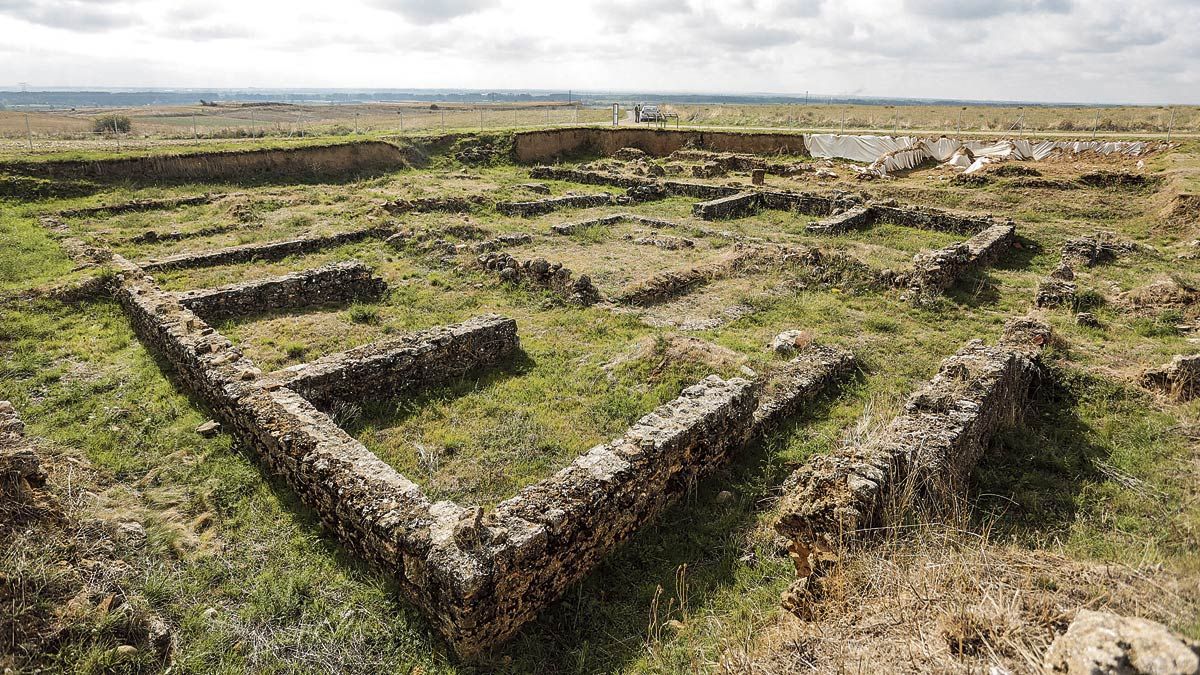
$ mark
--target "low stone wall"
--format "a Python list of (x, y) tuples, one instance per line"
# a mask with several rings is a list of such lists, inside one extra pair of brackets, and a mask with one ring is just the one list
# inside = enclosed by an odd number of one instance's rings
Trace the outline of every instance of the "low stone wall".
[(806, 226), (807, 231), (819, 234), (842, 234), (851, 230), (864, 229), (868, 227), (872, 221), (870, 206), (858, 206), (851, 209)]
[(758, 193), (742, 192), (736, 194), (694, 204), (692, 209), (693, 215), (705, 220), (723, 220), (737, 218), (752, 215), (758, 212), (762, 205), (762, 199)]
[(631, 236), (627, 237), (635, 244), (639, 245), (652, 246), (665, 250), (679, 250), (687, 248), (693, 248), (695, 244), (693, 240), (680, 237), (661, 235), (652, 235), (635, 238)]
[(790, 541), (789, 550), (800, 578), (785, 597), (785, 607), (802, 616), (807, 609), (811, 576), (822, 564), (836, 559), (846, 544), (864, 530), (882, 525), (888, 511), (936, 511), (947, 506), (962, 487), (996, 431), (1021, 419), (1031, 388), (1041, 371), (1037, 354), (1051, 339), (1049, 326), (1028, 318), (1009, 321), (998, 344), (992, 348), (975, 339), (942, 363), (937, 376), (911, 396), (904, 409), (878, 437), (810, 460), (786, 481), (775, 529)]
[(374, 276), (371, 268), (356, 261), (329, 264), (318, 268), (218, 288), (189, 291), (178, 294), (179, 303), (210, 322), (271, 311), (379, 298), (386, 290), (387, 286), (383, 279)]
[(467, 197), (423, 198), (407, 199), (399, 199), (382, 203), (381, 206), (384, 210), (393, 215), (400, 215), (411, 212), (425, 213), (430, 212), (466, 213), (484, 204), (484, 199), (479, 194)]
[(474, 369), (493, 364), (514, 354), (519, 348), (516, 321), (496, 315), (483, 315), (458, 324), (438, 327), (397, 338), (377, 342), (272, 373), (266, 381), (295, 391), (320, 408), (326, 409), (336, 401), (376, 400), (394, 398), (417, 387), (459, 377)]
[(907, 287), (917, 300), (940, 294), (972, 271), (990, 265), (1010, 249), (1016, 241), (1014, 225), (997, 225), (981, 232), (967, 241), (941, 249), (919, 253), (914, 258), (913, 268), (907, 273), (896, 278), (897, 282)]
[(572, 279), (572, 271), (557, 263), (550, 263), (544, 259), (538, 258), (521, 262), (506, 253), (498, 252), (489, 252), (478, 257), (477, 262), (480, 267), (497, 273), (501, 281), (509, 283), (521, 283), (553, 292), (571, 303), (587, 306), (600, 301), (602, 297), (587, 275), (581, 275), (576, 279)]
[(1160, 391), (1180, 401), (1188, 401), (1200, 396), (1200, 353), (1191, 355), (1179, 355), (1173, 358), (1171, 362), (1158, 368), (1151, 369), (1144, 373), (1141, 380), (1143, 386)]
[(183, 253), (162, 258), (148, 260), (138, 264), (145, 272), (152, 272), (233, 264), (261, 260), (277, 260), (293, 255), (312, 252), (332, 247), (361, 241), (375, 237), (383, 238), (392, 233), (390, 228), (372, 227), (322, 236), (307, 237), (256, 244), (249, 244), (196, 253)]
[(797, 356), (768, 374), (757, 406), (754, 412), (754, 426), (758, 434), (770, 433), (788, 419), (798, 414), (803, 407), (812, 404), (816, 397), (829, 390), (838, 382), (844, 379), (858, 367), (857, 361), (850, 351), (836, 347), (811, 344), (801, 349)]
[(858, 198), (840, 193), (832, 196), (827, 196), (808, 193), (771, 190), (759, 190), (751, 192), (741, 192), (693, 205), (693, 213), (698, 217), (708, 220), (728, 219), (751, 215), (761, 209), (781, 210), (792, 211), (808, 215), (826, 216), (847, 209), (853, 209), (859, 202)]
[(742, 192), (742, 188), (672, 180), (666, 180), (661, 183), (667, 193), (676, 196), (682, 196), (708, 200), (735, 195)]
[(760, 190), (759, 194), (761, 199), (761, 207), (767, 209), (792, 211), (808, 215), (821, 216), (826, 216), (841, 210), (852, 208), (860, 202), (859, 198), (842, 193), (836, 193), (831, 196), (819, 195), (810, 193), (770, 190)]
[(660, 229), (675, 228), (679, 225), (670, 221), (627, 213), (618, 213), (588, 220), (575, 222), (552, 225), (551, 230), (559, 234), (570, 235), (591, 227), (612, 225), (621, 222), (632, 222)]
[(538, 166), (530, 169), (530, 177), (534, 179), (549, 180), (558, 180), (586, 184), (611, 186), (625, 188), (643, 187), (658, 184), (654, 179), (595, 171), (584, 170), (553, 166)]
[(240, 229), (249, 229), (249, 226), (238, 224), (224, 224), (191, 231), (183, 231), (175, 230), (164, 232), (149, 230), (128, 238), (128, 243), (141, 244), (169, 241), (180, 241), (188, 239), (205, 237), (229, 232)]
[(610, 205), (613, 201), (612, 195), (603, 193), (590, 195), (569, 195), (547, 199), (523, 202), (500, 202), (496, 204), (497, 210), (504, 215), (526, 217), (530, 217), (545, 214), (562, 208), (586, 208)]
[(113, 215), (124, 213), (174, 209), (185, 206), (208, 204), (228, 196), (227, 194), (206, 194), (197, 196), (157, 199), (136, 199), (115, 204), (62, 210), (57, 212), (58, 216), (68, 218), (90, 217), (102, 214)]
[(936, 209), (907, 207), (890, 204), (871, 204), (870, 224), (881, 223), (888, 223), (906, 227), (963, 234), (975, 234), (1002, 223), (990, 216), (981, 217), (976, 215), (962, 214)]

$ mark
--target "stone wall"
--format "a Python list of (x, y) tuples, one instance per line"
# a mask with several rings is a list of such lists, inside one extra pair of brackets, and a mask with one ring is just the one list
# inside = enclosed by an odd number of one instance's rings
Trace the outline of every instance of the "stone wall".
[(669, 194), (676, 196), (682, 196), (708, 200), (735, 195), (742, 192), (742, 188), (672, 180), (666, 180), (661, 182), (663, 187)]
[(612, 195), (603, 193), (590, 195), (569, 195), (539, 200), (522, 202), (500, 202), (496, 204), (497, 210), (504, 215), (525, 217), (529, 217), (545, 214), (563, 208), (586, 208), (610, 205), (613, 201)]
[(858, 206), (806, 226), (807, 231), (820, 234), (842, 234), (851, 230), (866, 229), (872, 222), (871, 208), (867, 206)]
[(103, 214), (110, 215), (133, 212), (140, 212), (158, 210), (168, 210), (186, 206), (208, 204), (228, 196), (227, 194), (206, 194), (197, 196), (156, 199), (136, 199), (115, 204), (60, 210), (56, 215), (65, 218), (71, 218), (90, 217)]
[(577, 279), (572, 279), (572, 271), (557, 263), (550, 263), (542, 258), (520, 261), (503, 252), (491, 252), (481, 255), (477, 260), (478, 265), (484, 269), (495, 272), (501, 280), (507, 283), (519, 283), (551, 291), (569, 302), (585, 306), (601, 301), (601, 296), (587, 275), (580, 275)]
[(757, 193), (747, 192), (742, 192), (736, 194), (694, 204), (692, 209), (693, 215), (705, 220), (723, 220), (737, 218), (752, 215), (758, 212), (762, 205), (762, 199)]
[(380, 204), (384, 210), (393, 215), (400, 215), (411, 212), (425, 213), (429, 212), (468, 213), (485, 202), (480, 194), (467, 197), (458, 197), (398, 199)]
[(622, 222), (632, 222), (660, 229), (679, 227), (674, 222), (628, 213), (618, 213), (587, 220), (568, 223), (555, 224), (551, 226), (551, 230), (559, 234), (570, 235), (592, 227), (612, 225)]
[(811, 574), (824, 563), (836, 559), (846, 543), (864, 530), (885, 524), (885, 516), (895, 516), (910, 510), (935, 512), (946, 507), (961, 489), (996, 431), (1021, 419), (1031, 388), (1041, 371), (1037, 354), (1051, 339), (1049, 326), (1032, 319), (1010, 320), (998, 344), (992, 348), (975, 339), (942, 363), (936, 376), (910, 397), (903, 411), (877, 437), (810, 460), (786, 481), (775, 528), (790, 541), (789, 549), (800, 579), (785, 598), (785, 606), (801, 615), (806, 609)]
[(483, 315), (459, 324), (439, 327), (366, 345), (272, 373), (266, 380), (295, 391), (322, 409), (326, 409), (336, 401), (376, 400), (394, 398), (426, 384), (459, 377), (477, 368), (493, 364), (514, 354), (519, 348), (516, 321), (496, 315)]
[(538, 166), (530, 169), (530, 177), (535, 179), (550, 180), (558, 180), (586, 184), (611, 186), (625, 188), (642, 187), (657, 184), (654, 179), (595, 171), (575, 169), (555, 166)]
[(387, 286), (383, 279), (374, 276), (371, 268), (356, 260), (326, 265), (318, 268), (218, 288), (189, 291), (178, 294), (178, 300), (182, 305), (210, 322), (271, 311), (379, 298), (386, 290)]
[(375, 237), (383, 238), (392, 233), (390, 228), (371, 227), (328, 235), (297, 238), (287, 240), (243, 245), (195, 253), (183, 253), (162, 258), (148, 260), (138, 264), (144, 271), (151, 272), (232, 264), (261, 260), (277, 260), (296, 254), (309, 253), (323, 249), (360, 241)]
[(976, 215), (960, 214), (937, 209), (899, 206), (894, 204), (871, 204), (870, 224), (879, 223), (888, 223), (906, 227), (963, 234), (975, 234), (1002, 223), (989, 216), (981, 217)]
[(941, 249), (919, 253), (914, 258), (913, 268), (907, 273), (897, 277), (897, 283), (906, 286), (918, 300), (942, 293), (970, 272), (990, 265), (1010, 249), (1016, 241), (1014, 225), (997, 225), (979, 233), (967, 241)]

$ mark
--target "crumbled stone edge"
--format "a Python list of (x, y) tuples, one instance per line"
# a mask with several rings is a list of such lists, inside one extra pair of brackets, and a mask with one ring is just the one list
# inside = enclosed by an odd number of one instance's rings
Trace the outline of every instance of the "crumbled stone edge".
[(520, 261), (505, 252), (490, 251), (481, 255), (475, 260), (478, 267), (496, 273), (500, 280), (508, 283), (521, 284), (550, 291), (569, 302), (583, 306), (589, 306), (602, 300), (602, 296), (592, 283), (588, 274), (573, 278), (572, 270), (557, 263), (551, 263), (541, 258)]
[(1051, 340), (1050, 327), (1034, 318), (1010, 319), (998, 344), (990, 347), (975, 339), (942, 363), (936, 376), (911, 396), (904, 409), (876, 439), (852, 445), (809, 461), (786, 480), (775, 529), (789, 540), (789, 552), (796, 566), (798, 579), (784, 596), (784, 608), (803, 617), (810, 605), (809, 585), (814, 572), (829, 561), (836, 560), (848, 541), (881, 524), (889, 509), (935, 511), (948, 505), (982, 455), (996, 430), (1022, 417), (1032, 386), (1042, 373), (1038, 352)]

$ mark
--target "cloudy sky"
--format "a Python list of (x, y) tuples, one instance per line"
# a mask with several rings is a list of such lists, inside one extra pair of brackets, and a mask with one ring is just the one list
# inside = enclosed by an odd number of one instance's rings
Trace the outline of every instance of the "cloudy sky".
[(1200, 0), (439, 0), (200, 0), (0, 0), (0, 88), (45, 86), (491, 88), (791, 93), (1088, 102), (1200, 103)]

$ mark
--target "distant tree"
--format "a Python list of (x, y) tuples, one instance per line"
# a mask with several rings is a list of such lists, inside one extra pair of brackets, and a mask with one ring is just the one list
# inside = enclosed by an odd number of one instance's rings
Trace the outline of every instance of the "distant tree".
[(439, 106), (435, 103), (433, 104), (431, 104), (429, 109), (432, 110), (439, 110)]
[(132, 128), (132, 121), (129, 116), (120, 114), (106, 114), (93, 119), (92, 128), (94, 132), (111, 134), (122, 133), (129, 133)]

